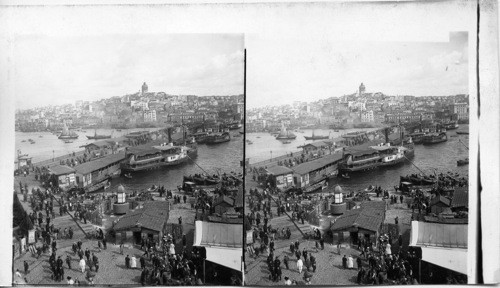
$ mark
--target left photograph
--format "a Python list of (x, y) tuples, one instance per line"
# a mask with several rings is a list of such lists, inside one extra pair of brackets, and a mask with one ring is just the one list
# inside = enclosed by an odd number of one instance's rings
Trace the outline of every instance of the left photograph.
[(243, 185), (244, 140), (244, 34), (200, 34), (118, 35), (55, 37), (40, 35), (19, 36), (12, 44), (9, 72), (15, 100), (15, 169), (13, 175), (13, 284), (44, 285), (193, 285), (242, 285)]

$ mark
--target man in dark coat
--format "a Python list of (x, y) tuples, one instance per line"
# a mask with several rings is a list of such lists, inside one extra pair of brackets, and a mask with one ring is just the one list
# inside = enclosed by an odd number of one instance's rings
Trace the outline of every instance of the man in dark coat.
[(283, 261), (284, 264), (287, 270), (289, 269), (289, 257), (286, 255), (285, 254)]
[(128, 270), (130, 267), (130, 258), (128, 254), (125, 259), (125, 265)]
[(345, 254), (342, 259), (342, 264), (344, 269), (347, 269), (347, 258)]

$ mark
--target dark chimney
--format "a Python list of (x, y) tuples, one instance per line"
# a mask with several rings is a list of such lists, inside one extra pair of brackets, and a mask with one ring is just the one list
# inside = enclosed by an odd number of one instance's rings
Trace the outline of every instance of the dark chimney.
[(168, 143), (171, 143), (172, 142), (172, 138), (171, 136), (172, 132), (172, 128), (170, 126), (167, 130), (168, 138)]
[(385, 135), (385, 143), (389, 143), (389, 129), (390, 129), (388, 126), (387, 129), (386, 127), (384, 131)]

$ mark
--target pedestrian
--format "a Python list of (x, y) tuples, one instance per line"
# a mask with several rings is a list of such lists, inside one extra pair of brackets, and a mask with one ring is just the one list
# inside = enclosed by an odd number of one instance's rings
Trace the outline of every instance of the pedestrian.
[(122, 241), (119, 247), (120, 251), (121, 256), (122, 254), (123, 256), (124, 244)]
[(302, 271), (303, 267), (303, 262), (301, 258), (300, 260), (300, 255), (297, 261), (297, 266), (299, 273), (299, 275)]
[(105, 237), (102, 239), (102, 242), (104, 250), (108, 249), (107, 248), (107, 241)]
[(90, 251), (88, 247), (87, 247), (85, 251), (85, 256), (87, 259), (87, 261), (90, 261), (91, 252)]
[(347, 258), (345, 254), (342, 259), (342, 264), (344, 269), (347, 269)]
[(320, 238), (320, 245), (322, 250), (324, 250), (324, 238)]
[(145, 268), (145, 260), (144, 256), (141, 256), (139, 260), (141, 267), (140, 267), (141, 269)]
[(354, 268), (353, 259), (352, 255), (349, 255), (348, 259), (347, 257), (347, 263), (348, 269), (352, 269)]
[(136, 258), (134, 255), (131, 257), (130, 264), (130, 268), (135, 269), (137, 267)]
[(341, 255), (341, 243), (339, 242), (338, 241), (337, 248), (338, 255)]
[(312, 255), (311, 254), (310, 259), (311, 264), (313, 271), (314, 274), (315, 272), (317, 267), (316, 262), (316, 260), (314, 256)]
[(79, 262), (80, 270), (81, 268), (82, 273), (84, 273), (86, 268), (86, 263), (84, 258), (81, 258)]
[(356, 259), (357, 263), (358, 270), (362, 268), (362, 262), (361, 257), (359, 257)]
[(130, 258), (128, 254), (125, 259), (125, 265), (128, 270), (130, 267)]
[(75, 284), (74, 279), (73, 281), (72, 277), (68, 276), (67, 279), (67, 283), (68, 285), (72, 285)]
[(283, 259), (283, 262), (287, 270), (289, 270), (289, 259), (288, 255), (285, 255)]
[(71, 266), (71, 260), (72, 260), (70, 256), (68, 255), (67, 254), (66, 260), (67, 266), (68, 264), (68, 269), (72, 270), (70, 269), (72, 269)]
[(27, 261), (25, 259), (24, 264), (24, 271), (25, 275), (27, 275), (29, 271), (29, 265)]

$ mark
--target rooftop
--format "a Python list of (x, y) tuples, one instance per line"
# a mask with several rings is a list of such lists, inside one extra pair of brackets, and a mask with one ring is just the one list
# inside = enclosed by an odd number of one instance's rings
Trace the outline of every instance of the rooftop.
[(453, 196), (451, 203), (451, 207), (453, 208), (462, 207), (468, 208), (469, 201), (468, 196), (468, 187), (456, 187)]
[(293, 170), (284, 166), (270, 166), (272, 167), (268, 167), (266, 170), (268, 173), (273, 175), (276, 176), (287, 174), (292, 174), (293, 172)]
[(83, 174), (87, 174), (105, 167), (111, 164), (113, 164), (121, 161), (126, 158), (124, 153), (118, 153), (116, 154), (111, 154), (98, 159), (75, 166), (74, 169), (77, 173)]
[(334, 154), (327, 155), (318, 159), (306, 162), (303, 163), (296, 166), (292, 167), (292, 169), (294, 173), (302, 175), (318, 169), (320, 169), (326, 166), (341, 160), (342, 158), (342, 154), (338, 153), (334, 153)]
[(165, 223), (168, 219), (169, 209), (169, 203), (165, 201), (153, 201), (149, 202), (145, 202), (143, 208), (139, 209), (128, 213), (119, 219), (117, 223), (114, 225), (113, 229), (117, 231), (125, 230), (136, 227), (142, 227), (150, 230), (157, 231), (162, 231), (163, 227)]
[(333, 223), (331, 228), (333, 231), (337, 231), (346, 230), (350, 228), (354, 228), (366, 230), (375, 232), (379, 230), (380, 226), (384, 220), (385, 214), (385, 207), (386, 205), (384, 201), (366, 201), (360, 204), (360, 208), (347, 211), (341, 216)]
[(57, 176), (62, 175), (73, 173), (76, 171), (72, 168), (65, 165), (54, 165), (49, 168), (50, 171)]

